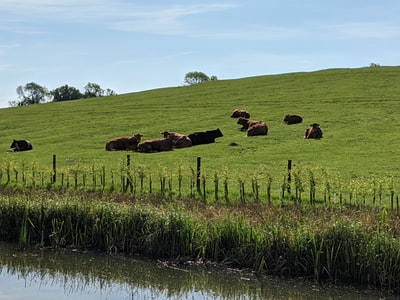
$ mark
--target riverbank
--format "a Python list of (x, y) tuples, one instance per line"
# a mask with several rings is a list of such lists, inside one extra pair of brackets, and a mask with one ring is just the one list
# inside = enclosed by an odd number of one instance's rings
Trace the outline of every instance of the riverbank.
[(188, 261), (207, 260), (227, 266), (251, 269), (260, 274), (307, 277), (316, 281), (344, 282), (371, 286), (398, 294), (400, 290), (400, 223), (396, 211), (378, 208), (345, 206), (304, 208), (294, 205), (288, 205), (284, 207), (241, 203), (233, 205), (219, 204), (205, 204), (192, 199), (167, 201), (160, 198), (136, 198), (115, 194), (99, 194), (56, 192), (32, 190), (4, 191), (0, 196), (0, 240), (10, 242), (18, 242), (22, 248), (29, 245), (41, 247), (93, 249), (113, 254), (120, 253), (141, 255), (147, 257), (168, 260), (184, 259)]

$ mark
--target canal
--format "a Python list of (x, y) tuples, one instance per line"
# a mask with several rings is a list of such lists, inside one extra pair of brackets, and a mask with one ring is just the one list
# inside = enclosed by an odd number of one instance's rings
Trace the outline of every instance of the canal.
[(330, 299), (398, 299), (388, 295), (366, 289), (357, 289), (353, 287), (344, 287), (324, 286), (300, 279), (296, 280), (272, 277), (260, 277), (251, 272), (225, 268), (208, 263), (190, 262), (178, 263), (149, 260), (135, 257), (128, 257), (121, 255), (110, 255), (94, 252), (85, 252), (70, 250), (42, 250), (36, 249), (20, 250), (14, 245), (0, 243), (0, 300), (19, 299), (41, 300), (68, 299), (178, 299)]

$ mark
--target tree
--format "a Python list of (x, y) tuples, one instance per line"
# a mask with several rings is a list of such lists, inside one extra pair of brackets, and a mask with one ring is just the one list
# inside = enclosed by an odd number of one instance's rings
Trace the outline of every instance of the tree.
[(83, 97), (82, 93), (77, 88), (66, 85), (57, 88), (50, 92), (53, 97), (53, 102), (64, 101), (70, 100), (79, 99)]
[(87, 98), (99, 97), (103, 96), (104, 91), (100, 86), (99, 84), (89, 82), (84, 88), (85, 90), (84, 97)]
[(369, 67), (379, 67), (381, 66), (377, 63), (370, 63)]
[(19, 100), (17, 103), (18, 106), (21, 106), (34, 104), (38, 104), (42, 102), (45, 102), (46, 100), (50, 95), (49, 91), (44, 87), (36, 83), (32, 82), (28, 83), (24, 86), (18, 86), (16, 90)]
[(218, 80), (217, 76), (213, 75), (210, 77), (211, 82), (212, 81), (217, 81)]
[(104, 96), (114, 96), (118, 94), (116, 93), (112, 90), (108, 88), (104, 91)]
[(194, 71), (195, 72), (190, 72), (186, 73), (184, 80), (185, 84), (192, 85), (193, 85), (206, 82), (210, 80), (210, 79), (206, 74), (202, 72)]

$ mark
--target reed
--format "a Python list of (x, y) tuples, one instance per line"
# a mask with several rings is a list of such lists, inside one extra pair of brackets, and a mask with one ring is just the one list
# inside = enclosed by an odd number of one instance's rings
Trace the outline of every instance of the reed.
[(0, 240), (20, 242), (21, 248), (30, 245), (98, 249), (111, 254), (119, 253), (138, 254), (156, 258), (178, 259), (204, 259), (239, 267), (249, 267), (263, 274), (274, 274), (296, 276), (310, 276), (318, 281), (347, 282), (372, 285), (383, 289), (400, 292), (400, 232), (395, 211), (385, 208), (361, 206), (358, 210), (344, 206), (338, 207), (324, 206), (304, 208), (298, 205), (273, 206), (266, 209), (262, 203), (254, 202), (250, 204), (239, 202), (228, 205), (221, 203), (213, 204), (184, 199), (167, 203), (159, 197), (123, 197), (119, 194), (109, 194), (41, 191), (33, 189), (4, 189), (0, 196)]

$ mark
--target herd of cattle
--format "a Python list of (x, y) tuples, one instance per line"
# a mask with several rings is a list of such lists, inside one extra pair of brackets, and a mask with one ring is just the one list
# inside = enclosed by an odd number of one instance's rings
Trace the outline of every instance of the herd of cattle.
[(105, 147), (107, 151), (118, 150), (130, 150), (147, 153), (166, 151), (170, 151), (176, 148), (181, 148), (195, 146), (197, 145), (214, 143), (216, 138), (224, 136), (218, 127), (217, 129), (200, 132), (196, 132), (186, 135), (174, 132), (169, 132), (165, 131), (161, 133), (163, 137), (159, 139), (152, 139), (141, 141), (143, 134), (138, 134), (128, 137), (121, 137), (115, 138), (107, 142)]
[[(216, 138), (224, 136), (218, 127), (217, 129), (201, 132), (196, 132), (186, 135), (180, 133), (163, 131), (161, 133), (163, 137), (158, 139), (153, 139), (141, 141), (143, 134), (138, 134), (128, 137), (121, 137), (115, 138), (107, 142), (105, 147), (107, 151), (120, 150), (131, 150), (146, 153), (165, 151), (170, 151), (176, 148), (181, 148), (204, 144), (214, 143)], [(246, 132), (246, 136), (268, 135), (268, 127), (265, 121), (258, 121), (250, 119), (250, 113), (244, 110), (235, 109), (230, 117), (238, 119), (237, 124), (243, 126), (239, 129)], [(313, 123), (306, 131), (304, 137), (306, 139), (318, 139), (322, 138), (322, 131), (318, 123)], [(284, 122), (289, 125), (301, 123), (303, 119), (300, 115), (285, 115)]]
[[(141, 141), (143, 134), (136, 134), (132, 136), (115, 138), (108, 141), (105, 147), (106, 151), (124, 150), (128, 150), (148, 153), (166, 151), (170, 151), (176, 148), (181, 148), (194, 146), (204, 144), (214, 143), (216, 138), (224, 136), (218, 127), (218, 129), (192, 133), (187, 135), (174, 132), (161, 131), (162, 138), (156, 139), (152, 139)], [(246, 132), (246, 136), (268, 135), (268, 127), (265, 121), (258, 121), (250, 119), (250, 113), (244, 110), (237, 109), (232, 112), (231, 118), (238, 118), (237, 124), (243, 126), (239, 129)], [(323, 133), (319, 124), (313, 123), (305, 130), (304, 139), (321, 139)], [(11, 145), (9, 151), (14, 152), (33, 150), (32, 144), (27, 140), (13, 140)], [(303, 119), (300, 115), (291, 115), (287, 114), (283, 120), (287, 125), (302, 123)]]
[[(263, 121), (250, 120), (250, 113), (244, 110), (237, 109), (233, 111), (231, 118), (238, 118), (237, 124), (243, 125), (242, 126), (241, 130), (246, 131), (246, 136), (267, 135), (268, 131), (268, 125)], [(306, 139), (321, 139), (323, 134), (322, 130), (318, 123), (313, 123), (306, 130), (304, 137)], [(284, 122), (289, 125), (295, 124), (302, 123), (303, 119), (300, 115), (295, 115), (287, 114), (284, 118)]]

